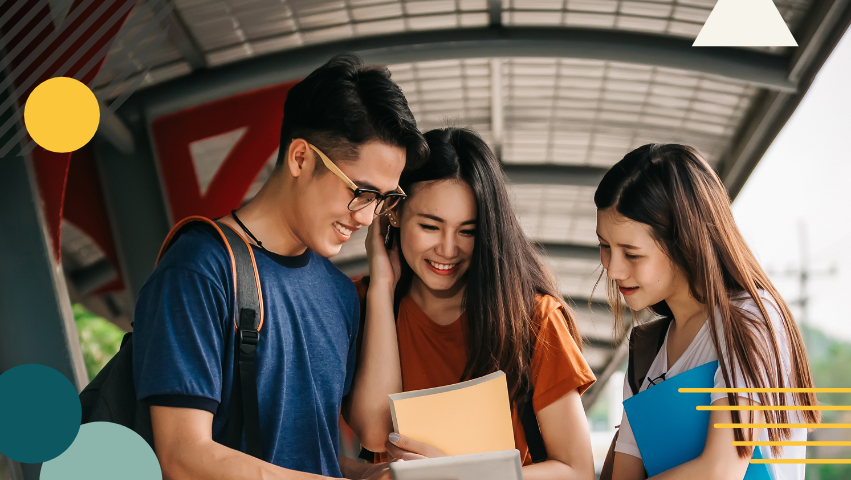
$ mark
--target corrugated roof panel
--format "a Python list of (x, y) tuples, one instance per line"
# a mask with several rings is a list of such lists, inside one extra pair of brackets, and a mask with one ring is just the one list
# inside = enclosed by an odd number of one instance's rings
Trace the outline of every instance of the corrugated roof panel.
[(145, 80), (149, 83), (156, 80), (168, 77), (168, 72), (174, 72), (174, 69), (164, 70), (167, 66), (180, 63), (183, 57), (167, 37), (146, 58), (140, 58), (141, 53), (163, 32), (165, 26), (161, 24), (153, 26), (147, 34), (143, 32), (153, 20), (155, 15), (152, 11), (140, 7), (141, 3), (133, 7), (125, 23), (126, 28), (121, 31), (122, 38), (112, 44), (99, 74), (101, 78), (97, 87), (103, 87), (107, 86), (127, 69), (132, 72), (129, 78), (131, 82), (135, 77), (143, 72), (149, 65), (153, 66), (152, 70), (161, 70), (160, 73), (150, 75)]
[[(620, 30), (649, 32), (695, 39), (718, 0), (662, 0), (640, 1), (610, 0), (583, 0), (549, 1), (507, 0), (504, 4), (503, 23), (507, 25), (530, 26), (567, 26), (585, 28), (604, 28)], [(812, 2), (805, 0), (778, 0), (774, 2), (787, 24), (794, 33)], [(778, 51), (779, 49), (761, 49)]]
[[(606, 166), (621, 158), (626, 151), (651, 141), (677, 141), (696, 144), (700, 149), (712, 151), (715, 157), (728, 146), (731, 134), (741, 122), (740, 110), (732, 110), (743, 98), (752, 96), (756, 90), (752, 87), (711, 76), (680, 70), (610, 62), (564, 59), (505, 59), (506, 82), (504, 106), (506, 134), (503, 144), (503, 159), (509, 163), (531, 163), (525, 155), (533, 155), (537, 162), (572, 163)], [(590, 137), (612, 127), (633, 133), (619, 137), (632, 139), (620, 152), (607, 151), (604, 144), (586, 151), (579, 149), (560, 150), (557, 157), (551, 140), (564, 132), (586, 131)], [(550, 147), (530, 147), (529, 143), (550, 142)], [(701, 127), (695, 125), (696, 118), (709, 124)], [(639, 128), (652, 130), (644, 134), (637, 134)], [(591, 84), (597, 88), (585, 88)]]
[(442, 13), (451, 12), (456, 12), (456, 2), (453, 0), (422, 0), (418, 1), (404, 1), (403, 6), (405, 14), (411, 16)]
[[(176, 12), (206, 57), (209, 66), (217, 66), (254, 56), (308, 45), (361, 37), (424, 30), (483, 27), (490, 23), (488, 0), (183, 0), (176, 6)], [(557, 26), (638, 31), (691, 38), (695, 38), (717, 0), (503, 0), (502, 21), (505, 26)], [(182, 61), (181, 53), (167, 40), (146, 61), (120, 54), (120, 41), (111, 49), (108, 59), (126, 65), (132, 61), (137, 73), (151, 65), (157, 70)], [(794, 34), (813, 3), (812, 0), (776, 0), (775, 4)], [(597, 75), (587, 69), (572, 73), (573, 78)], [(780, 52), (784, 48), (755, 48), (763, 51)], [(148, 13), (135, 30), (154, 16)], [(143, 82), (142, 87), (151, 84), (152, 75)], [(156, 29), (145, 41), (151, 41), (157, 33)], [(530, 70), (529, 75), (543, 75)]]
[(673, 5), (659, 2), (649, 2), (626, 1), (621, 2), (619, 11), (621, 14), (642, 17), (670, 18), (673, 9)]
[(355, 22), (364, 22), (383, 19), (403, 17), (402, 4), (394, 2), (392, 3), (385, 3), (361, 7), (351, 7), (351, 13), (352, 17)]

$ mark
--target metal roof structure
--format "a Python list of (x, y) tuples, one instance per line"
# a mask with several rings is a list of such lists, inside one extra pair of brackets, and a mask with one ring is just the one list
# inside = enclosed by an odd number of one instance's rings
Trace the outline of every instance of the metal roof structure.
[[(367, 62), (386, 65), (402, 88), (422, 131), (450, 125), (473, 127), (498, 152), (513, 187), (516, 211), (529, 237), (541, 246), (567, 297), (573, 301), (586, 343), (585, 354), (601, 381), (624, 361), (626, 351), (612, 337), (611, 312), (606, 312), (604, 284), (591, 296), (600, 271), (595, 229), (594, 189), (605, 171), (631, 149), (650, 142), (676, 142), (696, 145), (718, 172), (733, 198), (802, 98), (819, 69), (851, 21), (851, 0), (774, 0), (798, 43), (798, 48), (696, 48), (690, 46), (715, 4), (715, 0), (283, 0), (180, 0), (170, 12), (160, 0), (137, 4), (112, 47), (96, 91), (115, 101), (129, 85), (141, 86), (98, 133), (98, 156), (107, 150), (126, 164), (116, 165), (97, 160), (127, 292), (93, 293), (118, 276), (119, 266), (110, 263), (85, 234), (66, 221), (62, 238), (63, 261), (73, 296), (122, 325), (129, 321), (136, 290), (150, 270), (150, 253), (168, 225), (168, 215), (130, 199), (133, 192), (161, 191), (154, 167), (138, 166), (136, 160), (152, 156), (144, 151), (154, 119), (213, 101), (300, 78), (338, 52), (357, 51)], [(202, 193), (214, 178), (219, 165), (246, 132), (237, 130), (191, 143), (190, 150)], [(365, 273), (364, 231), (353, 237), (334, 260), (347, 274)], [(244, 197), (251, 198), (270, 172), (274, 152)], [(128, 220), (156, 222), (150, 232)], [(596, 395), (585, 395), (586, 407)]]

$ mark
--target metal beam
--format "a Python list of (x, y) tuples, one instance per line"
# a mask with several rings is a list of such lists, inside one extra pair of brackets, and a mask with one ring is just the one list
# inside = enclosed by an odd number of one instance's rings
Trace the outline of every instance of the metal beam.
[(599, 247), (593, 246), (579, 245), (571, 244), (549, 243), (536, 243), (538, 247), (545, 256), (556, 258), (574, 258), (586, 260), (595, 260), (599, 261), (600, 257)]
[[(824, 48), (826, 42), (830, 42), (834, 31), (837, 27), (842, 28), (842, 21), (843, 13), (851, 5), (851, 0), (834, 0), (832, 1), (816, 2), (813, 8), (812, 19), (804, 24), (801, 33), (801, 47), (795, 49), (791, 59), (789, 77), (796, 82), (800, 81), (807, 67), (818, 60), (820, 50)], [(818, 64), (820, 68), (823, 61)], [(830, 47), (831, 52), (834, 47)]]
[(122, 120), (117, 115), (108, 113), (108, 107), (99, 101), (101, 121), (99, 122), (96, 134), (114, 146), (120, 153), (129, 155), (135, 150), (135, 146), (132, 134)]
[[(16, 145), (10, 153), (0, 159), (0, 221), (0, 325), (0, 374), (22, 364), (39, 364), (48, 366), (60, 372), (79, 390), (89, 383), (68, 294), (61, 268), (55, 258), (41, 207), (41, 200), (29, 156), (19, 156), (20, 146)], [(0, 116), (0, 121), (8, 120), (13, 110), (8, 110)], [(17, 130), (13, 128), (1, 141), (8, 142)], [(4, 90), (0, 95), (0, 101), (8, 95)]]
[(592, 29), (524, 27), (484, 28), (412, 32), (344, 40), (298, 48), (252, 58), (200, 71), (136, 92), (125, 104), (129, 109), (134, 104), (147, 106), (147, 112), (154, 117), (246, 91), (301, 78), (339, 52), (356, 52), (368, 63), (389, 64), (451, 59), (502, 57), (550, 57), (583, 58), (653, 65), (701, 72), (779, 91), (795, 91), (796, 84), (788, 80), (787, 57), (758, 51), (730, 48), (692, 48), (690, 40), (642, 33)]
[(614, 349), (605, 369), (599, 374), (595, 384), (590, 387), (582, 396), (582, 401), (585, 411), (590, 410), (605, 387), (611, 377), (621, 366), (627, 360), (629, 351), (629, 343), (628, 341), (630, 328), (621, 339), (616, 349)]
[(369, 266), (367, 258), (365, 256), (361, 257), (356, 257), (339, 261), (334, 261), (334, 263), (342, 272), (348, 276), (353, 276), (365, 274), (369, 272)]
[(496, 28), (502, 26), (502, 0), (488, 0), (488, 4), (489, 26), (492, 28)]
[(531, 184), (538, 185), (563, 185), (586, 186), (597, 186), (608, 169), (603, 167), (568, 165), (540, 164), (503, 164), (503, 168), (511, 183), (517, 185)]
[(583, 344), (593, 348), (609, 350), (614, 350), (617, 345), (612, 339), (603, 339), (595, 337), (588, 337), (583, 339)]
[(115, 279), (117, 274), (110, 261), (104, 258), (87, 267), (69, 272), (68, 276), (81, 296), (87, 295), (98, 288)]
[(24, 480), (24, 475), (21, 468), (21, 464), (10, 459), (0, 454), (0, 478), (11, 480)]
[(132, 331), (131, 321), (128, 310), (132, 310), (132, 305), (129, 309), (123, 301), (120, 305), (116, 302), (116, 298), (124, 298), (125, 292), (107, 292), (96, 295), (82, 295), (78, 290), (74, 283), (66, 271), (66, 284), (70, 298), (72, 303), (81, 303), (90, 312), (111, 322), (126, 332)]
[[(207, 65), (206, 57), (203, 50), (198, 43), (183, 20), (178, 10), (174, 7), (161, 22), (168, 28), (168, 35), (169, 39), (181, 54), (183, 58), (190, 66), (193, 70), (206, 69)], [(162, 0), (153, 8), (158, 12), (165, 7)]]
[(137, 148), (131, 155), (123, 155), (111, 144), (96, 137), (93, 141), (93, 148), (115, 243), (128, 299), (128, 305), (134, 305), (138, 292), (152, 271), (161, 243), (168, 233), (171, 224), (168, 217), (150, 141), (147, 135), (146, 120), (139, 111), (126, 110), (122, 107), (123, 119), (132, 133)]
[(493, 148), (497, 158), (502, 159), (502, 149), (504, 129), (504, 115), (502, 85), (502, 59), (498, 58), (493, 58), (490, 62), (491, 77), (490, 88), (491, 97), (490, 102), (491, 109), (490, 113), (491, 119), (491, 129)]
[(851, 0), (834, 0), (829, 2), (815, 2), (808, 20), (800, 30), (805, 33), (802, 42), (793, 55), (789, 67), (789, 74), (799, 86), (797, 92), (791, 93), (776, 91), (763, 92), (755, 102), (745, 122), (746, 127), (739, 132), (730, 148), (722, 158), (718, 169), (720, 176), (732, 200), (736, 197), (760, 160), (793, 113), (808, 90), (816, 75), (851, 23)]
[(573, 308), (584, 308), (592, 310), (590, 311), (601, 312), (610, 311), (610, 305), (605, 301), (597, 299), (591, 299), (579, 297), (566, 297), (563, 297), (567, 304)]

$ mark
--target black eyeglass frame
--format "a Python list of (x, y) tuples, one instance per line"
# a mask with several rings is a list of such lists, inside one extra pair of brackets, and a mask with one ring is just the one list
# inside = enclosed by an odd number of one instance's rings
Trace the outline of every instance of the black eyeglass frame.
[(648, 388), (659, 384), (666, 380), (667, 371), (658, 376), (654, 378), (648, 378)]
[[(395, 192), (391, 192), (384, 194), (375, 189), (359, 187), (353, 182), (326, 155), (313, 145), (308, 142), (306, 143), (322, 160), (325, 166), (346, 183), (346, 185), (353, 191), (354, 196), (347, 206), (350, 211), (359, 211), (367, 207), (374, 201), (376, 202), (374, 213), (376, 215), (385, 215), (401, 201), (407, 198), (406, 194), (398, 185)], [(355, 201), (364, 194), (371, 194), (375, 197), (358, 208), (351, 207)], [(388, 207), (388, 200), (392, 201)]]

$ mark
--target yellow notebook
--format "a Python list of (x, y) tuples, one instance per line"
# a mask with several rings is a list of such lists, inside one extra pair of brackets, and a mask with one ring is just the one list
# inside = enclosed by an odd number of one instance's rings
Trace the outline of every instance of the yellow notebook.
[(412, 439), (432, 445), (447, 455), (459, 455), (495, 451), (510, 450), (515, 448), (510, 406), (505, 374), (500, 370), (490, 375), (452, 385), (390, 395), (390, 406), (395, 431)]

